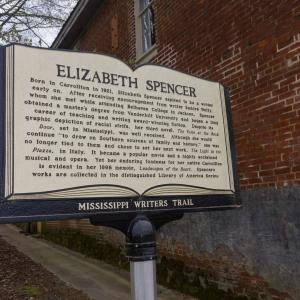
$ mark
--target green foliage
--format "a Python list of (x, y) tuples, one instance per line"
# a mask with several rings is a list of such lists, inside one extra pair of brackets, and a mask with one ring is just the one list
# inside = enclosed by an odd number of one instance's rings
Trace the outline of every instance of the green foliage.
[(31, 297), (37, 297), (39, 294), (40, 293), (38, 288), (30, 285), (25, 285), (22, 289), (22, 290), (26, 296)]

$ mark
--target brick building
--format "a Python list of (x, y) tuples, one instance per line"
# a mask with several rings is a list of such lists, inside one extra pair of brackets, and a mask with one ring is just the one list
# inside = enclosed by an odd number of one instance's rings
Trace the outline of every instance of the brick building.
[[(122, 59), (133, 67), (148, 62), (163, 65), (207, 79), (220, 82), (230, 89), (240, 182), (242, 191), (243, 210), (233, 211), (186, 214), (182, 220), (162, 227), (158, 235), (160, 257), (180, 266), (180, 273), (188, 274), (178, 285), (181, 290), (185, 290), (183, 282), (187, 280), (195, 287), (199, 295), (206, 295), (208, 299), (300, 299), (300, 103), (300, 3), (296, 0), (277, 0), (273, 1), (257, 0), (231, 0), (227, 1), (191, 0), (182, 1), (168, 0), (81, 0), (54, 42), (53, 47), (110, 54)], [(49, 230), (60, 228), (78, 228), (85, 234), (94, 236), (103, 244), (108, 243), (117, 247), (123, 244), (123, 237), (117, 232), (109, 229), (92, 227), (86, 219), (81, 221), (55, 222), (46, 224)], [(172, 287), (172, 278), (167, 274), (163, 282)], [(170, 266), (166, 264), (163, 270), (169, 274), (176, 271), (169, 270)]]

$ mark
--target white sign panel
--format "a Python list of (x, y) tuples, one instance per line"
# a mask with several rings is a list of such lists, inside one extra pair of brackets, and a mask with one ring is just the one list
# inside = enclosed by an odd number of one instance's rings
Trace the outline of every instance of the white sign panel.
[(6, 200), (79, 199), (141, 198), (162, 200), (159, 207), (170, 207), (165, 198), (186, 199), (196, 206), (193, 199), (204, 196), (217, 195), (235, 198), (237, 182), (234, 175), (232, 145), (232, 139), (228, 122), (228, 107), (223, 86), (218, 83), (208, 81), (160, 66), (146, 65), (134, 70), (119, 60), (103, 55), (32, 48), (18, 45), (6, 47), (5, 56), (6, 63), (5, 104), (6, 118), (5, 141), (5, 176), (3, 196)]

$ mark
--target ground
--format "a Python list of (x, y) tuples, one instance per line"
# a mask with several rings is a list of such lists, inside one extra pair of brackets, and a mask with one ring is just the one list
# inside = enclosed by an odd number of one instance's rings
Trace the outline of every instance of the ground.
[(0, 300), (82, 300), (91, 300), (81, 292), (69, 286), (44, 268), (39, 264), (36, 263), (1, 238), (0, 239)]
[[(25, 235), (18, 227), (11, 225), (0, 225), (0, 300), (93, 300), (130, 300), (130, 276), (129, 272), (107, 264), (100, 260), (88, 257), (82, 254), (45, 240), (36, 235)], [(158, 300), (192, 300), (193, 298), (158, 285)]]

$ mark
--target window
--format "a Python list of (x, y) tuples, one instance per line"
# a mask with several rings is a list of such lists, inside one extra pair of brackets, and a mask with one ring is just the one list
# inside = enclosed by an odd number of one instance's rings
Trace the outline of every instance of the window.
[(136, 23), (137, 47), (137, 57), (139, 61), (146, 58), (148, 54), (154, 50), (156, 41), (155, 21), (154, 0), (136, 0), (136, 16), (137, 14)]

